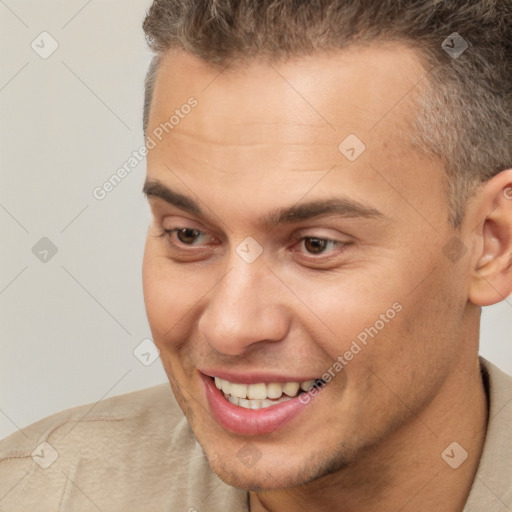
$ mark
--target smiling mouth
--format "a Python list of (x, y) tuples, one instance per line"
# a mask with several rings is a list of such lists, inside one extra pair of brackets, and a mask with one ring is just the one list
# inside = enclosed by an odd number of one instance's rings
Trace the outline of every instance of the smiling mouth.
[(225, 399), (234, 405), (247, 409), (261, 409), (271, 407), (283, 402), (289, 401), (303, 393), (307, 392), (314, 387), (322, 387), (327, 384), (321, 379), (300, 382), (274, 383), (259, 383), (251, 384), (235, 383), (216, 377), (212, 377), (216, 386), (222, 393)]

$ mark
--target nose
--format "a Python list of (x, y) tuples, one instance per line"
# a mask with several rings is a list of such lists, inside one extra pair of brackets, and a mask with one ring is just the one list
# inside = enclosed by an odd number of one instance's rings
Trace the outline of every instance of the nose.
[(284, 339), (289, 329), (289, 313), (281, 299), (283, 295), (282, 284), (262, 262), (247, 263), (235, 255), (232, 267), (211, 292), (210, 299), (198, 322), (198, 330), (205, 340), (220, 353), (233, 356), (240, 355), (256, 344), (261, 343), (277, 342)]

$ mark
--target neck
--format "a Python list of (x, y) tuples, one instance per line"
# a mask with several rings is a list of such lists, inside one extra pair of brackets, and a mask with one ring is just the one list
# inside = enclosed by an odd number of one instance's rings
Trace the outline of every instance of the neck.
[[(303, 486), (291, 489), (250, 493), (251, 512), (300, 512), (304, 510), (351, 512), (389, 511), (412, 512), (462, 512), (474, 478), (483, 447), (487, 422), (487, 399), (478, 362), (475, 357), (468, 370), (468, 361), (460, 361), (460, 368), (455, 369), (430, 404), (414, 416), (414, 420), (401, 427), (390, 437), (359, 458), (357, 462), (333, 474), (318, 479)], [(463, 463), (464, 450), (469, 455)]]

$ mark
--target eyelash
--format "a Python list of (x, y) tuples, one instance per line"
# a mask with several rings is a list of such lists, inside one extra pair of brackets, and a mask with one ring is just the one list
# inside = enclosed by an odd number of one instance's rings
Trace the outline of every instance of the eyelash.
[[(309, 236), (305, 237), (299, 237), (294, 240), (294, 246), (298, 244), (304, 245), (307, 241), (315, 241), (320, 242), (332, 247), (333, 250), (327, 252), (327, 257), (322, 255), (326, 254), (322, 252), (316, 254), (309, 252), (302, 253), (306, 259), (315, 260), (324, 259), (329, 258), (336, 249), (343, 251), (351, 243), (337, 241), (332, 239), (313, 236)], [(166, 238), (168, 243), (174, 248), (181, 251), (185, 251), (189, 252), (191, 250), (184, 247), (194, 247), (195, 244), (187, 244), (183, 242), (176, 243), (172, 239), (173, 234), (176, 234), (181, 231), (188, 230), (195, 231), (202, 235), (208, 235), (205, 231), (199, 229), (188, 227), (177, 227), (172, 229), (163, 229), (159, 237)]]
[(183, 231), (187, 230), (196, 231), (202, 234), (206, 234), (206, 232), (198, 229), (197, 228), (187, 227), (175, 227), (177, 228), (167, 229), (163, 229), (161, 234), (158, 236), (165, 237), (165, 236), (169, 237), (174, 233), (178, 233), (179, 231)]

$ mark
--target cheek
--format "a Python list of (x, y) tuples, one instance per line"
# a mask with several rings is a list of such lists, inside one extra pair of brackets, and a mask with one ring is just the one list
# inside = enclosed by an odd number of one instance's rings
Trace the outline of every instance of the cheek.
[[(317, 279), (313, 280), (297, 279), (297, 286), (291, 286), (300, 300), (300, 305), (295, 297), (297, 312), (302, 311), (301, 317), (303, 325), (307, 325), (311, 338), (323, 344), (323, 348), (333, 359), (351, 349), (352, 342), (357, 342), (362, 350), (369, 345), (371, 340), (382, 336), (400, 322), (403, 308), (395, 287), (376, 287), (372, 278), (368, 279), (369, 272), (360, 272), (355, 277), (348, 273), (344, 276), (336, 276), (333, 280)], [(358, 352), (357, 345), (353, 351)]]
[(157, 346), (174, 344), (178, 344), (189, 337), (208, 291), (212, 287), (207, 278), (208, 271), (177, 264), (162, 254), (162, 250), (157, 241), (147, 241), (143, 264), (143, 290), (147, 316)]
[[(383, 386), (377, 379), (371, 379), (372, 375), (376, 374), (400, 389), (410, 384), (415, 365), (422, 362), (432, 346), (425, 347), (426, 332), (433, 327), (428, 318), (432, 312), (425, 309), (425, 294), (410, 293), (416, 280), (407, 272), (384, 272), (380, 265), (377, 269), (369, 266), (337, 276), (332, 280), (323, 279), (313, 282), (302, 279), (298, 294), (301, 300), (311, 310), (302, 316), (303, 324), (307, 326), (310, 339), (314, 340), (325, 355), (326, 371), (340, 375), (340, 358), (344, 376), (347, 380), (343, 386), (349, 386), (351, 395), (359, 397), (368, 393), (367, 387)], [(385, 275), (392, 275), (393, 279), (386, 279)], [(414, 267), (404, 265), (405, 269)], [(430, 289), (431, 283), (425, 283)], [(375, 396), (382, 396), (379, 391)]]
[(376, 338), (370, 340), (365, 351), (366, 358), (362, 361), (378, 377), (376, 382), (388, 390), (382, 389), (383, 393), (391, 392), (390, 399), (398, 406), (400, 402), (393, 399), (393, 394), (405, 403), (418, 405), (431, 399), (443, 383), (462, 350), (461, 340), (454, 337), (454, 333), (459, 332), (461, 327), (457, 325), (461, 307), (456, 298), (450, 296), (445, 287), (446, 279), (436, 271), (418, 288), (412, 293), (402, 295), (401, 302), (403, 309), (379, 334)]
[(142, 274), (143, 280), (143, 289), (146, 311), (149, 323), (154, 336), (155, 343), (161, 344), (164, 336), (168, 338), (173, 336), (173, 327), (180, 323), (180, 319), (185, 319), (191, 305), (193, 298), (189, 296), (191, 292), (191, 287), (184, 286), (183, 280), (176, 268), (168, 259), (159, 255), (155, 242), (148, 241), (145, 249)]

